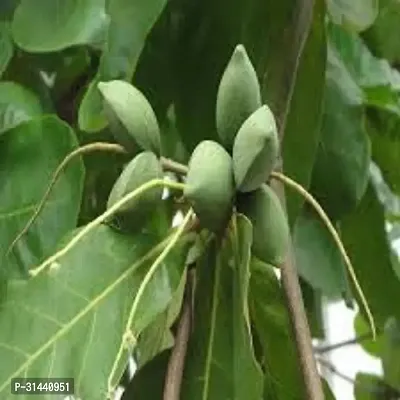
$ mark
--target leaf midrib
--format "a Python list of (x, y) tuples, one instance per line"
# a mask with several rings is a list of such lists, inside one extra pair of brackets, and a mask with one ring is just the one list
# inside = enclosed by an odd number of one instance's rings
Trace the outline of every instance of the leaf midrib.
[(51, 338), (36, 351), (32, 354), (30, 358), (26, 361), (16, 370), (5, 379), (4, 383), (0, 387), (0, 393), (10, 384), (12, 378), (19, 375), (27, 368), (45, 351), (74, 327), (79, 321), (82, 318), (87, 314), (97, 305), (131, 274), (136, 269), (140, 267), (144, 263), (157, 255), (169, 240), (169, 236), (154, 247), (138, 261), (136, 262), (122, 274), (115, 281), (96, 297), (73, 318), (66, 324)]

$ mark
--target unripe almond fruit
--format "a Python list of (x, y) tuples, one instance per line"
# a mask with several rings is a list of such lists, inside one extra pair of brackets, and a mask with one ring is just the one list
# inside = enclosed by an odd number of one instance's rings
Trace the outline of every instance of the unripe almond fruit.
[(216, 142), (209, 140), (204, 140), (194, 150), (189, 162), (184, 194), (191, 203), (195, 212), (203, 226), (212, 231), (220, 231), (228, 221), (231, 214), (234, 194), (234, 185), (232, 164), (232, 160), (230, 156), (224, 148)]
[(216, 123), (217, 131), (222, 143), (227, 150), (231, 151), (235, 137), (244, 121), (258, 108), (261, 106), (261, 99), (260, 88), (256, 72), (249, 58), (243, 45), (237, 45), (222, 76), (218, 89), (216, 105)]
[(130, 151), (137, 152), (139, 147), (142, 150), (151, 151), (160, 156), (161, 146), (160, 131), (156, 116), (150, 104), (146, 98), (139, 90), (129, 83), (121, 80), (115, 80), (107, 82), (99, 82), (98, 88), (104, 99), (104, 109), (116, 139), (119, 142)]
[[(155, 179), (162, 179), (163, 173), (161, 165), (159, 160), (155, 154), (151, 152), (142, 152), (133, 158), (127, 165), (117, 180), (112, 189), (107, 204), (108, 209), (124, 197), (124, 196), (148, 182)], [(128, 214), (131, 222), (136, 219), (141, 220), (148, 212), (152, 211), (161, 200), (162, 192), (162, 186), (149, 189), (139, 196), (127, 202), (117, 211), (116, 215)]]
[(236, 187), (239, 191), (244, 192), (252, 191), (260, 187), (268, 178), (276, 162), (279, 152), (279, 141), (276, 123), (273, 115), (268, 106), (264, 105), (252, 114), (242, 125), (236, 137), (233, 148), (233, 164)]
[(284, 262), (289, 248), (290, 232), (286, 216), (279, 199), (275, 193), (269, 186), (264, 184), (254, 192), (239, 194), (237, 204), (237, 210), (249, 218), (253, 226), (253, 236), (252, 251), (255, 256), (264, 262), (275, 266), (279, 266)]

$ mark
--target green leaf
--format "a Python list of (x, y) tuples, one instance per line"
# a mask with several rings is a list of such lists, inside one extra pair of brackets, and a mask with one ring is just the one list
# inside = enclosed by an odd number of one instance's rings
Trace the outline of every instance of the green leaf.
[(374, 118), (367, 119), (367, 127), (372, 146), (372, 157), (375, 163), (378, 165), (384, 179), (392, 191), (397, 194), (400, 194), (400, 170), (398, 167), (400, 160), (400, 137), (399, 133), (400, 123), (400, 118), (383, 111), (375, 114)]
[(251, 267), (250, 292), (250, 304), (251, 316), (254, 321), (255, 331), (260, 340), (263, 351), (263, 361), (265, 373), (265, 383), (264, 398), (268, 399), (291, 400), (299, 400), (305, 398), (303, 394), (303, 386), (297, 362), (296, 351), (290, 330), (289, 319), (281, 287), (272, 267), (253, 260)]
[(307, 317), (312, 337), (315, 338), (325, 340), (324, 319), (324, 315), (323, 310), (324, 306), (323, 301), (323, 293), (319, 290), (313, 288), (310, 284), (300, 277), (300, 286), (303, 297), (304, 304)]
[(344, 218), (340, 225), (343, 243), (353, 264), (358, 279), (367, 299), (378, 328), (383, 328), (387, 318), (400, 316), (400, 309), (398, 305), (400, 301), (400, 283), (392, 267), (390, 246), (388, 242), (385, 226), (384, 210), (377, 197), (373, 188), (370, 183), (360, 204), (352, 214)]
[(383, 58), (386, 58), (390, 63), (400, 62), (400, 43), (397, 37), (397, 33), (400, 20), (400, 3), (396, 0), (379, 0), (379, 13), (373, 25), (365, 32), (364, 36), (367, 42), (367, 43), (374, 53)]
[(161, 314), (145, 329), (143, 331), (139, 339), (137, 351), (135, 358), (138, 368), (140, 368), (151, 360), (161, 352), (172, 347), (174, 343), (174, 337), (171, 331), (172, 326), (180, 313), (184, 292), (185, 290), (186, 276), (184, 273), (178, 288), (174, 294), (166, 310)]
[(107, 122), (103, 113), (101, 97), (97, 87), (98, 81), (107, 81), (116, 79), (130, 81), (132, 78), (147, 37), (166, 4), (167, 0), (149, 0), (145, 2), (138, 0), (109, 0), (107, 4), (107, 9), (110, 19), (105, 48), (100, 60), (100, 65), (97, 75), (90, 85), (82, 101), (79, 111), (79, 128), (88, 132), (97, 132), (106, 126)]
[(371, 154), (369, 139), (364, 128), (364, 110), (358, 102), (353, 92), (345, 93), (340, 86), (341, 84), (337, 79), (333, 79), (328, 75), (326, 85), (324, 111), (319, 147), (313, 171), (311, 190), (331, 218), (338, 219), (352, 211), (356, 207), (364, 193), (367, 183), (369, 166)]
[(382, 351), (382, 361), (385, 381), (394, 388), (400, 391), (400, 362), (399, 364), (400, 356), (400, 325), (399, 321), (394, 318), (390, 318), (387, 322), (385, 326), (385, 340)]
[(353, 79), (360, 87), (365, 88), (384, 86), (388, 87), (394, 91), (399, 90), (399, 73), (396, 69), (392, 68), (387, 60), (378, 58), (374, 56), (359, 35), (345, 30), (338, 26), (331, 23), (328, 26), (329, 43), (331, 47), (335, 49), (337, 55)]
[(363, 92), (362, 96), (364, 104), (371, 107), (382, 109), (400, 116), (400, 101), (398, 96), (400, 77), (400, 73), (395, 69), (391, 67), (387, 60), (376, 58), (357, 34), (346, 31), (338, 26), (333, 24), (329, 24), (328, 29), (330, 41), (331, 54), (338, 58), (337, 64), (341, 64), (342, 70), (346, 69), (349, 77), (361, 88)]
[(8, 64), (12, 57), (14, 52), (14, 48), (9, 30), (9, 23), (0, 22), (0, 79)]
[(260, 400), (262, 396), (262, 376), (261, 371), (255, 359), (252, 344), (247, 299), (248, 294), (250, 250), (252, 235), (252, 227), (248, 220), (239, 215), (234, 222), (228, 238), (220, 246), (214, 239), (197, 266), (197, 277), (193, 332), (189, 344), (185, 367), (182, 399), (199, 400), (213, 399)]
[(357, 373), (354, 388), (354, 395), (357, 400), (383, 400), (394, 399), (398, 397), (398, 392), (397, 394), (384, 383), (381, 378), (375, 375), (363, 373)]
[(101, 96), (98, 90), (97, 86), (99, 82), (99, 78), (97, 76), (89, 85), (87, 90), (85, 93), (79, 108), (78, 115), (78, 124), (80, 129), (87, 132), (97, 132), (101, 130), (106, 127), (107, 123), (103, 108)]
[[(0, 147), (1, 159), (0, 179), (2, 183), (2, 194), (0, 200), (0, 258), (4, 257), (5, 253), (13, 241), (31, 217), (43, 195), (50, 181), (52, 175), (64, 157), (78, 146), (76, 137), (72, 129), (65, 123), (53, 116), (41, 117), (19, 125), (4, 136)], [(2, 268), (13, 274), (33, 267), (50, 252), (65, 233), (75, 227), (80, 206), (83, 182), (83, 168), (81, 160), (76, 160), (62, 174), (39, 217), (29, 230), (17, 243)]]
[(21, 123), (29, 120), (42, 114), (42, 108), (40, 103), (36, 96), (27, 89), (13, 82), (0, 82), (0, 135), (9, 130), (15, 127)]
[(325, 379), (321, 378), (322, 383), (323, 387), (324, 394), (325, 396), (325, 400), (336, 400), (336, 399), (329, 385), (326, 381)]
[(29, 0), (21, 0), (21, 1), (15, 12), (12, 27), (13, 36), (17, 45), (27, 52), (49, 52), (58, 51), (68, 47), (85, 44), (89, 44), (95, 41), (104, 34), (108, 18), (105, 12), (105, 0), (36, 0), (33, 2)]
[[(222, 0), (215, 3), (209, 2), (189, 3), (183, 5), (182, 12), (187, 16), (177, 27), (177, 37), (172, 50), (175, 80), (177, 89), (173, 92), (176, 110), (178, 128), (188, 152), (191, 153), (200, 141), (209, 139), (218, 141), (216, 130), (215, 111), (217, 92), (222, 75), (235, 47), (239, 44), (243, 44), (256, 71), (264, 90), (263, 97), (274, 113), (281, 108), (274, 103), (287, 97), (287, 92), (281, 93), (281, 89), (287, 89), (287, 70), (288, 58), (297, 39), (293, 21), (295, 17), (293, 3), (289, 1), (276, 2), (246, 1), (237, 0), (233, 1)], [(286, 34), (282, 37), (283, 29)]]
[[(297, 75), (286, 124), (282, 147), (283, 169), (286, 174), (306, 188), (310, 185), (312, 170), (318, 146), (321, 125), (326, 61), (325, 8), (325, 1), (318, 0), (314, 2), (313, 18), (309, 33), (299, 63)], [(302, 206), (304, 199), (296, 193), (286, 190), (287, 209), (290, 225), (292, 226)]]
[(305, 209), (301, 215), (297, 219), (293, 234), (294, 248), (297, 269), (300, 275), (311, 284), (314, 289), (318, 289), (322, 291), (324, 295), (333, 298), (339, 298), (347, 289), (347, 282), (345, 266), (336, 244), (333, 240), (331, 235), (314, 210)]
[(379, 0), (328, 0), (327, 5), (330, 16), (334, 22), (352, 30), (359, 32), (364, 30), (372, 25), (378, 14)]
[[(379, 331), (377, 338), (375, 341), (372, 338), (360, 340), (359, 343), (366, 352), (372, 356), (379, 358), (381, 357), (383, 347), (385, 338)], [(358, 312), (354, 320), (354, 329), (356, 333), (357, 337), (362, 337), (367, 334), (371, 336), (370, 332), (370, 328), (368, 324), (361, 313)]]
[[(52, 267), (27, 281), (12, 281), (8, 284), (6, 298), (0, 310), (0, 326), (7, 328), (0, 331), (0, 356), (3, 361), (0, 367), (0, 395), (3, 400), (11, 399), (9, 386), (11, 377), (20, 376), (51, 377), (67, 376), (75, 379), (75, 396), (89, 400), (96, 400), (107, 397), (107, 381), (123, 338), (130, 309), (139, 286), (155, 258), (164, 246), (156, 246), (160, 241), (159, 236), (142, 231), (139, 235), (126, 236), (117, 233), (107, 226), (100, 226), (89, 234)], [(135, 338), (163, 311), (180, 283), (184, 267), (184, 259), (187, 247), (184, 239), (164, 261), (150, 281), (139, 304), (135, 320), (130, 328)], [(128, 345), (117, 365), (117, 379), (122, 374), (130, 352)]]

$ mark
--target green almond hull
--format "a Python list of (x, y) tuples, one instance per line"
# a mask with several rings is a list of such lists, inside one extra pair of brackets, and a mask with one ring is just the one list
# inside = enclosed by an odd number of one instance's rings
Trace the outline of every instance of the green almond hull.
[(278, 267), (283, 263), (287, 256), (290, 240), (290, 232), (286, 216), (279, 199), (273, 190), (268, 185), (264, 185), (255, 191), (248, 193), (239, 194), (237, 201), (237, 211), (247, 216), (253, 225), (253, 238), (252, 251), (255, 256), (264, 262)]
[(204, 227), (212, 231), (216, 232), (223, 228), (231, 216), (234, 193), (234, 185), (232, 163), (232, 159), (225, 149), (217, 143), (212, 141), (202, 141), (196, 148), (191, 156), (184, 193), (186, 198), (190, 201), (197, 216)]

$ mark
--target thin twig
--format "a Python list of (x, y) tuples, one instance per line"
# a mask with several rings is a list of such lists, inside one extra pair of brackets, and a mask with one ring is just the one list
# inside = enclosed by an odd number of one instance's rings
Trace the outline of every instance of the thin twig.
[(141, 195), (148, 190), (158, 186), (163, 186), (174, 189), (183, 190), (184, 186), (183, 184), (157, 179), (150, 181), (129, 193), (122, 198), (106, 211), (88, 224), (73, 237), (63, 248), (47, 259), (40, 265), (34, 269), (30, 270), (30, 275), (35, 276), (63, 256), (69, 251), (85, 236), (92, 230), (118, 211), (124, 204), (136, 197)]
[(323, 359), (318, 357), (317, 360), (319, 363), (330, 371), (338, 376), (344, 380), (348, 382), (353, 385), (355, 384), (355, 380), (349, 377), (341, 372), (337, 370), (335, 366), (329, 362)]
[(186, 175), (188, 172), (188, 168), (187, 166), (172, 160), (168, 158), (162, 157), (161, 158), (161, 163), (164, 170), (167, 171), (173, 172), (179, 175)]
[[(38, 217), (43, 209), (54, 187), (65, 168), (77, 157), (85, 154), (97, 152), (111, 152), (121, 154), (128, 154), (124, 147), (118, 144), (103, 142), (95, 142), (79, 147), (66, 156), (56, 169), (43, 196), (31, 217), (9, 246), (6, 252), (6, 257), (8, 257), (18, 241), (25, 235)], [(181, 175), (187, 173), (188, 169), (186, 166), (164, 157), (159, 158), (164, 170), (176, 173)]]
[(272, 172), (270, 176), (282, 182), (300, 194), (316, 211), (331, 234), (344, 260), (351, 278), (360, 297), (362, 304), (367, 316), (371, 329), (373, 340), (376, 340), (376, 329), (374, 320), (367, 301), (359, 283), (350, 259), (336, 230), (332, 224), (329, 218), (326, 214), (323, 209), (310, 193), (309, 193), (299, 184), (285, 175), (278, 172)]
[[(307, 400), (324, 400), (324, 395), (321, 380), (319, 376), (313, 352), (310, 329), (308, 323), (293, 252), (293, 246), (291, 246), (288, 256), (281, 266), (282, 285), (287, 305), (295, 342), (300, 369), (304, 385)], [(314, 5), (314, 0), (300, 0), (294, 12), (296, 19), (293, 24), (294, 36), (289, 44), (290, 48), (287, 59), (283, 64), (286, 73), (283, 74), (283, 85), (289, 90), (278, 93), (280, 102), (279, 113), (277, 121), (280, 126), (279, 133), (280, 143), (283, 143), (287, 120), (295, 89), (299, 67), (304, 48), (312, 26)], [(274, 188), (279, 196), (282, 204), (286, 209), (286, 202), (284, 186), (278, 181)]]
[(369, 333), (364, 334), (348, 340), (337, 343), (330, 345), (318, 347), (315, 348), (315, 352), (319, 354), (321, 354), (339, 349), (346, 346), (358, 344), (366, 340), (368, 340), (372, 339), (372, 335), (369, 331)]
[(381, 396), (386, 399), (400, 399), (400, 391), (399, 391), (388, 384), (378, 377), (379, 381), (379, 387), (375, 384), (371, 384), (369, 385), (365, 383), (362, 384), (351, 378), (340, 371), (330, 362), (318, 357), (317, 360), (320, 364), (333, 373), (342, 379), (353, 385), (366, 393), (374, 394), (377, 398)]
[(190, 334), (192, 313), (192, 304), (194, 280), (194, 271), (188, 271), (183, 308), (177, 330), (174, 346), (168, 364), (164, 387), (163, 400), (179, 400), (180, 398), (181, 387), (188, 342)]
[(27, 232), (30, 228), (41, 212), (59, 177), (69, 163), (77, 157), (87, 153), (97, 152), (98, 151), (111, 152), (123, 154), (126, 152), (122, 146), (116, 144), (99, 142), (91, 143), (78, 148), (67, 155), (59, 165), (54, 173), (48, 186), (42, 198), (31, 217), (23, 228), (10, 245), (6, 253), (7, 258), (16, 244)]

